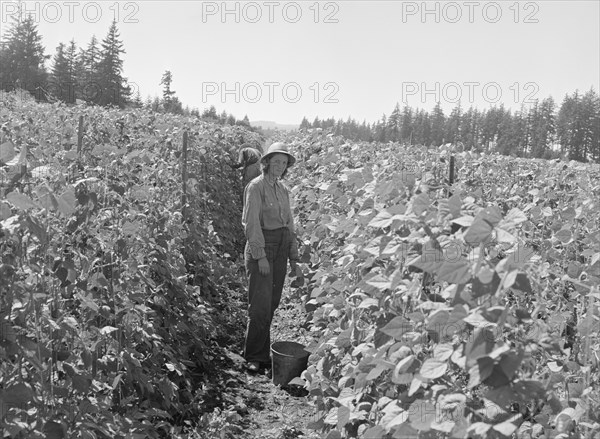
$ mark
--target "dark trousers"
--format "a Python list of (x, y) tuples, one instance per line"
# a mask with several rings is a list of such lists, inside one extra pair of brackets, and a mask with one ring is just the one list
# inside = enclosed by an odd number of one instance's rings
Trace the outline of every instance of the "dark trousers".
[(285, 278), (291, 240), (288, 227), (275, 230), (263, 230), (263, 235), (265, 239), (265, 251), (270, 269), (269, 274), (264, 276), (259, 273), (258, 261), (252, 258), (247, 243), (245, 251), (245, 265), (249, 283), (248, 294), (248, 322), (246, 332), (244, 351), (244, 357), (249, 362), (270, 362), (270, 327), (274, 313), (280, 302)]

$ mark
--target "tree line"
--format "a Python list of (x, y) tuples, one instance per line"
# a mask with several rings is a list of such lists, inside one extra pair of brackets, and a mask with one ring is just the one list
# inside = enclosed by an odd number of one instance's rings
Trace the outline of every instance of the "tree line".
[[(162, 97), (147, 98), (143, 101), (138, 90), (134, 90), (133, 84), (124, 76), (122, 55), (125, 53), (124, 44), (120, 37), (115, 20), (110, 26), (106, 36), (101, 42), (93, 35), (86, 48), (79, 48), (73, 39), (67, 44), (60, 42), (53, 57), (47, 55), (33, 17), (30, 15), (23, 18), (15, 19), (1, 41), (0, 52), (0, 85), (3, 92), (26, 91), (39, 101), (59, 101), (69, 104), (83, 103), (104, 106), (146, 108), (156, 112), (169, 113), (200, 117), (205, 120), (224, 125), (243, 125), (250, 129), (249, 120), (247, 116), (240, 120), (224, 111), (219, 114), (214, 106), (205, 109), (201, 114), (197, 108), (191, 109), (180, 101), (172, 87), (173, 75), (169, 69), (163, 73), (159, 84), (163, 86)], [(51, 67), (45, 67), (48, 60)]]
[(361, 125), (353, 119), (341, 120), (315, 118), (311, 124), (304, 116), (299, 129), (322, 128), (352, 140), (374, 142), (397, 142), (410, 145), (439, 146), (450, 142), (465, 150), (492, 152), (523, 157), (552, 159), (560, 157), (571, 160), (600, 163), (600, 97), (594, 89), (582, 94), (578, 91), (566, 95), (561, 105), (557, 107), (553, 98), (549, 97), (541, 101), (536, 101), (529, 107), (522, 106), (518, 111), (512, 111), (501, 105), (482, 110), (471, 107), (465, 111), (459, 104), (446, 116), (439, 103), (429, 112), (397, 104), (389, 116), (383, 115), (381, 119), (369, 125), (364, 120)]
[[(560, 157), (581, 161), (600, 162), (600, 99), (597, 92), (592, 89), (582, 95), (579, 91), (566, 95), (558, 109), (552, 97), (513, 112), (502, 105), (481, 111), (472, 107), (465, 111), (459, 104), (447, 116), (438, 103), (431, 112), (406, 106), (402, 110), (398, 103), (390, 114), (371, 124), (357, 122), (353, 119), (341, 120), (315, 118), (312, 123), (304, 117), (299, 129), (316, 128), (327, 129), (353, 140), (388, 142), (437, 146), (447, 143), (453, 143), (467, 150), (492, 151), (523, 157), (549, 158)], [(81, 102), (95, 105), (124, 107), (144, 107), (154, 111), (194, 116), (222, 124), (250, 126), (247, 116), (240, 120), (224, 111), (219, 115), (214, 105), (201, 112), (183, 105), (172, 88), (173, 74), (168, 69), (161, 78), (160, 83), (163, 87), (162, 97), (149, 97), (143, 101), (138, 90), (134, 91), (123, 74), (124, 45), (114, 20), (101, 43), (93, 35), (86, 48), (78, 48), (73, 39), (69, 44), (59, 43), (49, 69), (45, 68), (50, 56), (46, 54), (34, 20), (31, 15), (14, 21), (1, 42), (0, 51), (0, 83), (2, 91), (26, 90), (40, 101), (60, 101), (70, 104)]]
[(116, 22), (112, 23), (105, 38), (100, 43), (94, 35), (85, 49), (78, 47), (73, 39), (69, 44), (60, 43), (52, 60), (50, 69), (46, 69), (46, 62), (51, 57), (45, 54), (45, 50), (35, 22), (32, 16), (14, 20), (3, 39), (0, 51), (0, 61), (3, 66), (0, 76), (2, 91), (26, 90), (39, 101), (61, 101), (71, 104), (81, 101), (91, 104), (107, 106), (125, 107), (131, 100), (132, 90), (123, 74), (123, 64), (122, 55), (125, 51), (117, 29)]

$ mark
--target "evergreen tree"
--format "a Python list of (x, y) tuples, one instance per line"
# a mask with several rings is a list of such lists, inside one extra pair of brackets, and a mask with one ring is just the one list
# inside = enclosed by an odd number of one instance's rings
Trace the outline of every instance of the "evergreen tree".
[(251, 127), (249, 119), (247, 115), (246, 114), (242, 120), (238, 120), (236, 121), (236, 125), (244, 126), (245, 127), (249, 128)]
[(570, 126), (572, 118), (573, 104), (568, 93), (561, 104), (557, 117), (557, 136), (559, 144), (562, 157), (566, 156), (570, 142)]
[(144, 107), (144, 103), (141, 98), (141, 96), (139, 90), (137, 90), (134, 96), (134, 98), (132, 102), (133, 107), (136, 108), (142, 108)]
[(75, 76), (77, 80), (76, 94), (76, 98), (85, 100), (83, 95), (83, 91), (84, 83), (86, 75), (86, 71), (84, 66), (85, 60), (85, 49), (79, 47), (79, 52), (78, 52), (75, 64), (75, 70), (76, 68)]
[[(99, 70), (99, 64), (101, 59), (101, 55), (97, 38), (93, 35), (87, 47), (79, 53), (77, 80), (78, 78), (78, 89), (77, 98), (81, 99), (92, 104), (101, 104), (102, 93)], [(151, 98), (149, 98), (151, 105)]]
[(204, 119), (215, 122), (218, 121), (218, 117), (217, 112), (215, 107), (211, 105), (209, 109), (205, 109), (201, 116), (203, 120)]
[(321, 126), (323, 129), (330, 128), (334, 127), (336, 122), (335, 123), (335, 118), (331, 117), (332, 118), (322, 120), (321, 125)]
[(123, 66), (123, 62), (120, 56), (124, 53), (123, 44), (120, 40), (115, 20), (113, 21), (106, 37), (102, 42), (101, 56), (98, 67), (99, 76), (98, 81), (100, 85), (101, 96), (100, 97), (100, 104), (104, 106), (109, 105), (124, 107), (128, 100), (130, 94), (130, 90), (126, 83), (126, 79), (122, 76)]
[(76, 99), (77, 77), (77, 48), (74, 40), (72, 40), (67, 48), (63, 43), (58, 44), (57, 51), (54, 57), (49, 82), (48, 93), (54, 98), (70, 104), (74, 104)]
[(499, 127), (505, 115), (504, 105), (500, 105), (500, 107), (493, 107), (483, 113), (482, 117), (481, 138), (481, 149), (484, 151), (489, 151), (496, 147), (499, 136)]
[(497, 151), (504, 155), (508, 155), (512, 154), (523, 157), (527, 140), (527, 113), (523, 108), (513, 116), (509, 110), (498, 116), (500, 120), (496, 136), (495, 147)]
[(354, 140), (355, 127), (356, 125), (354, 120), (349, 117), (348, 118), (342, 126), (342, 135), (347, 138), (350, 139)]
[(412, 139), (413, 123), (413, 112), (411, 108), (406, 105), (403, 109), (401, 127), (400, 136), (400, 140), (403, 142), (411, 143)]
[(72, 79), (70, 75), (68, 61), (65, 52), (65, 47), (64, 43), (59, 43), (56, 53), (53, 59), (53, 63), (50, 76), (48, 90), (48, 98), (52, 100), (56, 99), (65, 102), (69, 102), (69, 91), (72, 86)]
[(385, 114), (383, 114), (381, 119), (377, 126), (377, 130), (376, 135), (375, 137), (376, 141), (382, 142), (386, 142), (387, 138), (387, 131), (386, 133), (387, 125), (387, 118)]
[(526, 113), (525, 117), (526, 123), (526, 135), (522, 147), (518, 151), (518, 157), (526, 157), (530, 155), (532, 148), (533, 143), (537, 140), (534, 133), (534, 120), (538, 118), (538, 100), (536, 99), (533, 105)]
[(462, 110), (460, 102), (452, 111), (448, 118), (446, 122), (444, 138), (446, 142), (456, 144), (462, 141), (461, 130), (461, 124)]
[(423, 110), (417, 110), (415, 117), (414, 127), (414, 131), (413, 144), (430, 146), (432, 143), (432, 125), (430, 117), (428, 113)]
[(343, 122), (341, 119), (336, 122), (336, 123), (333, 131), (334, 135), (341, 135), (343, 130)]
[(0, 51), (0, 82), (2, 90), (9, 91), (20, 89), (27, 90), (39, 100), (46, 100), (47, 74), (44, 64), (49, 57), (44, 54), (44, 48), (42, 44), (42, 38), (39, 34), (33, 17), (29, 15), (24, 20), (15, 20), (7, 32)]
[(557, 119), (557, 133), (560, 144), (562, 154), (567, 156), (570, 160), (583, 160), (583, 155), (581, 149), (582, 140), (581, 132), (582, 130), (580, 125), (581, 119), (579, 115), (580, 109), (580, 98), (577, 90), (572, 96), (566, 95), (558, 114)]
[(299, 127), (300, 130), (308, 129), (311, 128), (311, 124), (310, 123), (307, 119), (308, 118), (304, 117), (303, 118)]
[(600, 163), (600, 95), (592, 89), (587, 92), (583, 99), (585, 108), (586, 122), (586, 141), (588, 145), (587, 149), (588, 153), (588, 159), (596, 163)]
[(224, 110), (219, 117), (219, 123), (222, 124), (226, 124), (228, 115), (227, 116), (227, 112)]
[(69, 44), (68, 48), (66, 50), (66, 56), (68, 65), (69, 77), (70, 84), (71, 88), (69, 92), (69, 100), (65, 102), (75, 103), (77, 92), (77, 88), (78, 61), (77, 46), (74, 40), (72, 39)]
[(161, 106), (161, 102), (158, 96), (155, 96), (153, 100), (152, 101), (151, 110), (154, 112), (159, 112), (162, 110)]
[(482, 116), (479, 110), (475, 109), (471, 106), (461, 119), (461, 136), (466, 150), (473, 150), (478, 148), (480, 140), (480, 131)]
[(431, 117), (431, 141), (434, 146), (439, 146), (444, 143), (445, 121), (445, 116), (439, 101), (434, 108)]
[(535, 110), (532, 117), (531, 136), (531, 156), (538, 158), (550, 158), (556, 132), (555, 109), (555, 104), (553, 99), (550, 97), (543, 100), (539, 107), (536, 100)]
[(171, 86), (173, 78), (171, 71), (167, 70), (163, 74), (161, 78), (160, 85), (163, 85), (163, 92), (162, 105), (165, 112), (174, 112), (175, 108), (173, 108), (173, 102), (175, 91), (171, 90)]
[(434, 144), (433, 135), (433, 125), (432, 118), (428, 112), (424, 112), (423, 116), (422, 125), (422, 130), (423, 140), (422, 144), (430, 146)]
[(366, 120), (363, 120), (363, 121), (359, 128), (358, 136), (359, 140), (364, 141), (369, 141), (370, 137), (370, 128), (366, 122)]
[(401, 124), (401, 115), (400, 110), (398, 102), (395, 107), (387, 121), (386, 132), (387, 132), (386, 136), (388, 141), (398, 141), (400, 136)]
[(175, 96), (171, 100), (171, 110), (170, 112), (174, 114), (184, 114), (183, 104), (182, 103), (179, 99), (179, 98)]
[(580, 104), (580, 110), (577, 115), (580, 117), (581, 133), (581, 156), (583, 161), (589, 161), (598, 156), (598, 140), (597, 136), (599, 119), (600, 103), (597, 94), (592, 89), (582, 96)]

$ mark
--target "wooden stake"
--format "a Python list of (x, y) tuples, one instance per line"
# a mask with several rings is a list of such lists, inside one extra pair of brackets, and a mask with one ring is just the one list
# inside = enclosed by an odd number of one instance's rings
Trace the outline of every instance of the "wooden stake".
[(187, 170), (188, 136), (188, 132), (184, 130), (183, 134), (182, 163), (182, 214), (185, 220), (186, 213), (187, 193)]
[(455, 160), (454, 155), (450, 155), (449, 164), (449, 170), (448, 183), (449, 187), (447, 193), (448, 198), (452, 197), (452, 192), (450, 188), (453, 185), (455, 177)]
[(79, 117), (78, 134), (77, 153), (81, 155), (83, 136), (83, 115), (80, 115)]

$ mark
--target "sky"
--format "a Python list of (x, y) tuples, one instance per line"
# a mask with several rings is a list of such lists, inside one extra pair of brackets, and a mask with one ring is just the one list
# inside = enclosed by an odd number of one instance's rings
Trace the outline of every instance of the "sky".
[[(133, 90), (139, 90), (143, 99), (162, 95), (161, 77), (166, 70), (172, 71), (172, 88), (183, 104), (202, 111), (212, 105), (240, 119), (247, 115), (251, 121), (264, 120), (285, 124), (299, 124), (304, 116), (310, 121), (316, 118), (354, 119), (371, 123), (391, 113), (396, 104), (429, 110), (439, 101), (447, 115), (457, 104), (483, 109), (502, 104), (512, 110), (552, 96), (559, 105), (567, 93), (600, 89), (600, 1), (513, 1), (305, 1), (65, 1), (23, 2), (36, 21), (47, 54), (54, 55), (59, 43), (74, 40), (79, 47), (86, 47), (93, 35), (102, 40), (114, 18), (125, 48), (123, 73)], [(3, 33), (16, 13), (17, 1), (1, 1), (1, 24)]]

